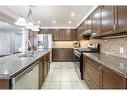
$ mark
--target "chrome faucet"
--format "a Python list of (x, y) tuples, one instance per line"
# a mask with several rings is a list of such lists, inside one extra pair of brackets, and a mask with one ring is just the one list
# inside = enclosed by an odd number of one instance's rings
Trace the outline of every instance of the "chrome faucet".
[(32, 45), (30, 41), (31, 40), (27, 40), (26, 43), (26, 48), (27, 46), (27, 42), (28, 44), (28, 48), (30, 45), (30, 50), (32, 50)]

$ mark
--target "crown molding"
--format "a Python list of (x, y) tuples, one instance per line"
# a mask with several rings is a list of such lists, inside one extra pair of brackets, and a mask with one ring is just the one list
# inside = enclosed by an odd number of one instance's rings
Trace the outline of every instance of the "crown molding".
[(76, 27), (40, 27), (40, 29), (76, 29)]
[(75, 28), (75, 29), (78, 28), (79, 25), (91, 14), (98, 6), (93, 6), (87, 13), (80, 21)]

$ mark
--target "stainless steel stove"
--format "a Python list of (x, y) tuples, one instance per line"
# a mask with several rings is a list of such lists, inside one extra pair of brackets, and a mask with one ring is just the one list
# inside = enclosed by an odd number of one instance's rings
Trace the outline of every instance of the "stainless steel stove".
[(95, 52), (99, 52), (100, 48), (99, 43), (95, 43), (93, 44), (89, 44), (87, 48), (75, 48), (74, 51), (74, 62), (76, 71), (78, 75), (82, 80), (83, 78), (83, 53), (85, 52), (86, 53)]

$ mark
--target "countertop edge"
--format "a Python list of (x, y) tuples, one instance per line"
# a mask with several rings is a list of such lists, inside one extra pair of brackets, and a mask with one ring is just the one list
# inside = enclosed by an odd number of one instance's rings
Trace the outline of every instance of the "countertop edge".
[(95, 61), (105, 67), (113, 71), (121, 76), (125, 78), (127, 78), (127, 75), (120, 72), (116, 70), (115, 69), (108, 66), (104, 64), (103, 63), (103, 62), (97, 59), (90, 57), (92, 56), (87, 55), (87, 53), (83, 53), (83, 55), (84, 55)]
[(0, 77), (0, 79), (6, 79), (4, 80), (8, 79), (7, 80), (11, 79), (22, 72), (24, 70), (28, 68), (38, 61), (39, 59), (48, 53), (52, 51), (49, 49), (48, 48), (47, 52), (43, 52), (45, 53), (39, 56), (39, 57), (34, 60), (29, 64), (21, 69), (17, 71), (13, 74), (9, 76), (3, 75), (3, 77)]

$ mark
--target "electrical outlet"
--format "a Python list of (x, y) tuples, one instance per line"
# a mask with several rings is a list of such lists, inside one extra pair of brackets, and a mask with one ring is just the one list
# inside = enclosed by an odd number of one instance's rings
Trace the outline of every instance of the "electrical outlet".
[(123, 54), (124, 52), (124, 48), (122, 47), (119, 48), (119, 53)]

